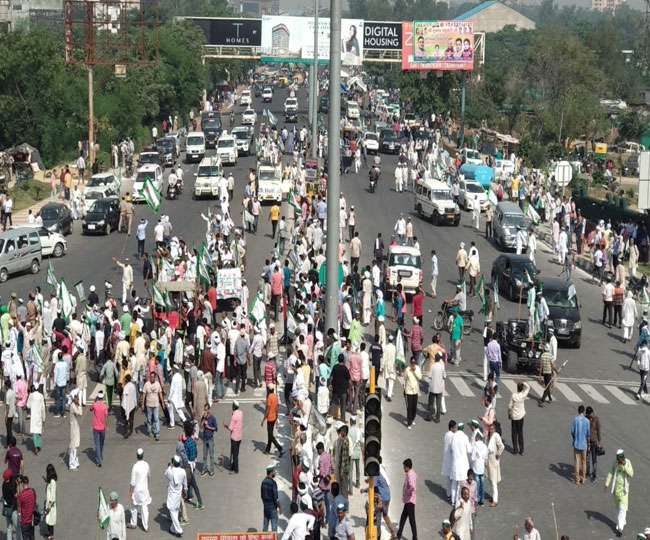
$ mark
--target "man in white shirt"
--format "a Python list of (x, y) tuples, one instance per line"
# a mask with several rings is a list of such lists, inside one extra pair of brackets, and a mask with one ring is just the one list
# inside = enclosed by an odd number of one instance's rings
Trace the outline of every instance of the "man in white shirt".
[(161, 219), (159, 219), (158, 222), (154, 228), (154, 238), (156, 243), (156, 247), (162, 247), (164, 243), (164, 226)]
[(181, 466), (181, 458), (176, 454), (172, 459), (172, 461), (166, 470), (164, 475), (168, 482), (168, 488), (166, 505), (169, 511), (172, 523), (168, 532), (177, 537), (181, 537), (183, 532), (179, 520), (179, 513), (183, 496), (187, 491), (187, 478), (185, 470)]
[(612, 325), (613, 309), (613, 303), (614, 285), (612, 282), (611, 278), (608, 277), (606, 283), (602, 287), (601, 291), (603, 303), (603, 307), (602, 324), (605, 325), (606, 323), (606, 317), (608, 321), (607, 324), (610, 329)]
[(477, 484), (477, 501), (479, 506), (484, 505), (484, 483), (485, 465), (487, 461), (489, 453), (487, 446), (483, 439), (483, 434), (481, 431), (477, 430), (475, 434), (475, 440), (472, 445), (472, 449), (470, 457), (470, 461), (471, 467), (475, 475)]
[(291, 503), (291, 510), (292, 514), (281, 540), (305, 540), (307, 534), (314, 528), (315, 518), (313, 515), (305, 513), (307, 509), (306, 505), (301, 502), (300, 505), (300, 513), (298, 510), (298, 505), (295, 503)]
[[(525, 531), (524, 533), (523, 540), (541, 540), (541, 536), (538, 530), (534, 526), (533, 521), (531, 517), (527, 517), (524, 524)], [(517, 532), (514, 537), (514, 540), (521, 540), (519, 535)]]
[(137, 527), (138, 511), (141, 515), (142, 525), (145, 532), (148, 532), (149, 516), (149, 512), (148, 507), (151, 502), (151, 498), (149, 490), (150, 466), (144, 459), (144, 452), (142, 448), (139, 448), (136, 453), (137, 459), (136, 463), (132, 466), (129, 493), (132, 501), (131, 516), (130, 523), (127, 528), (135, 529)]
[(435, 299), (437, 295), (437, 281), (439, 272), (438, 261), (437, 255), (435, 250), (432, 250), (431, 253), (432, 277), (430, 287), (431, 285), (432, 295)]

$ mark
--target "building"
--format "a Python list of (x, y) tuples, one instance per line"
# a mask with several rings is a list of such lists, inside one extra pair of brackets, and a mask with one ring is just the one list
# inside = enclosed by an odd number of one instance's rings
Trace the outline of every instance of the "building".
[(614, 12), (619, 6), (625, 4), (625, 0), (592, 0), (591, 6), (593, 10), (602, 12), (606, 11), (610, 11)]
[(478, 5), (455, 18), (459, 20), (472, 21), (474, 24), (474, 31), (488, 33), (497, 32), (508, 26), (513, 26), (517, 29), (521, 30), (528, 29), (535, 29), (535, 22), (508, 6), (494, 0), (489, 0)]
[(33, 23), (46, 23), (51, 22), (62, 25), (63, 16), (63, 0), (0, 0), (0, 31), (5, 32), (14, 30), (23, 25), (28, 26)]
[(280, 0), (230, 0), (229, 3), (236, 14), (249, 17), (261, 17), (264, 15), (278, 15), (280, 11)]

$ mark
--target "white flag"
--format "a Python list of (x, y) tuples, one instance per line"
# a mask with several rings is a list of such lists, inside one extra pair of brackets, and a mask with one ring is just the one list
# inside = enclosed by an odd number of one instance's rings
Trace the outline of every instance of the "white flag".
[(527, 217), (529, 217), (534, 224), (538, 224), (541, 220), (540, 216), (539, 215), (532, 205), (533, 204), (528, 204), (527, 211)]
[(110, 518), (109, 507), (105, 497), (103, 491), (100, 486), (98, 493), (98, 518), (99, 526), (101, 529), (105, 529), (109, 526)]
[(396, 356), (395, 361), (397, 365), (405, 366), (406, 364), (405, 351), (404, 346), (404, 342), (401, 330), (398, 329), (395, 341), (396, 343)]
[(61, 302), (61, 310), (65, 319), (68, 320), (72, 314), (74, 310), (74, 304), (71, 296), (68, 290), (64, 280), (62, 279), (59, 286), (59, 298)]
[(148, 206), (154, 210), (155, 212), (159, 212), (162, 197), (160, 193), (153, 184), (150, 179), (147, 178), (144, 185), (143, 189), (142, 194)]
[(261, 294), (258, 294), (255, 298), (249, 313), (249, 317), (255, 324), (259, 324), (265, 317), (265, 307), (263, 298)]

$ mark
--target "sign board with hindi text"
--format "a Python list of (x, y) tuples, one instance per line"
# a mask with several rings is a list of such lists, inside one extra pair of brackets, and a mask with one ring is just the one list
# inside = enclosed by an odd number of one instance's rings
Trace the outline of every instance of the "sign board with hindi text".
[(218, 270), (217, 275), (217, 299), (222, 300), (222, 299), (239, 298), (241, 293), (242, 285), (242, 280), (241, 269), (237, 267), (238, 268), (223, 268)]
[(197, 540), (277, 540), (277, 533), (267, 532), (263, 533), (199, 533), (197, 536)]
[(416, 21), (402, 23), (402, 70), (407, 71), (472, 71), (474, 64), (474, 38), (473, 23), (468, 21)]

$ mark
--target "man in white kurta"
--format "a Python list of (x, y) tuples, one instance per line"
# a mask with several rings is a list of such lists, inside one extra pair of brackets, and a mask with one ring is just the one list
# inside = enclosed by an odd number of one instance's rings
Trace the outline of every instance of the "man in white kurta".
[(119, 498), (117, 492), (111, 492), (109, 496), (109, 504), (108, 515), (109, 519), (107, 528), (106, 529), (106, 536), (107, 540), (126, 540), (126, 521), (124, 507), (118, 501)]
[(148, 507), (151, 502), (151, 498), (149, 490), (150, 466), (144, 459), (144, 452), (142, 448), (139, 448), (136, 453), (137, 459), (136, 463), (132, 467), (130, 485), (130, 493), (132, 504), (129, 528), (135, 529), (137, 527), (138, 513), (140, 513), (144, 532), (148, 531), (149, 519), (149, 512)]
[(174, 374), (171, 381), (168, 397), (170, 422), (170, 428), (175, 427), (175, 417), (177, 414), (183, 424), (186, 419), (184, 411), (184, 395), (183, 388), (184, 382), (178, 366), (176, 364)]
[(469, 469), (469, 458), (471, 454), (471, 447), (469, 439), (463, 430), (464, 424), (459, 422), (458, 429), (454, 434), (451, 441), (451, 466), (450, 468), (452, 504), (455, 504), (458, 494), (458, 484), (467, 478), (467, 473)]
[(451, 444), (456, 428), (456, 422), (452, 420), (449, 423), (449, 429), (445, 434), (443, 440), (443, 449), (441, 473), (445, 482), (445, 490), (448, 498), (451, 499), (451, 467), (452, 463)]
[(171, 534), (180, 535), (183, 533), (179, 520), (179, 513), (184, 492), (187, 492), (187, 478), (185, 470), (181, 466), (181, 461), (179, 456), (174, 456), (171, 463), (165, 471), (165, 477), (168, 482), (167, 505), (172, 523), (169, 530)]

